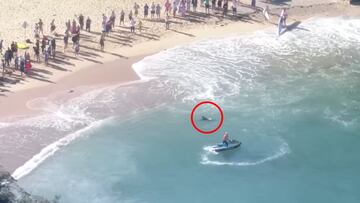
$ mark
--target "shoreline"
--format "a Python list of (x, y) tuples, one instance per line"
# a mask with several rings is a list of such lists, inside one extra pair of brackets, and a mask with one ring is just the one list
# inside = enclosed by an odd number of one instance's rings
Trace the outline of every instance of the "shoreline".
[[(81, 66), (75, 66), (78, 70), (61, 74), (58, 78), (54, 79), (54, 83), (40, 83), (33, 85), (23, 85), (19, 88), (14, 88), (13, 93), (9, 93), (6, 97), (0, 97), (0, 119), (5, 119), (11, 116), (14, 117), (19, 116), (30, 115), (40, 113), (39, 111), (29, 109), (26, 105), (27, 102), (39, 97), (43, 97), (51, 93), (63, 91), (67, 91), (80, 86), (88, 86), (124, 83), (135, 81), (140, 79), (132, 67), (133, 64), (145, 57), (170, 48), (202, 40), (214, 38), (221, 38), (229, 36), (245, 34), (264, 29), (273, 26), (272, 24), (260, 22), (254, 23), (249, 23), (241, 21), (223, 25), (200, 25), (186, 30), (186, 34), (177, 33), (173, 33), (157, 41), (147, 41), (139, 43), (132, 47), (118, 48), (114, 52), (122, 56), (125, 52), (128, 56), (120, 58), (116, 56), (108, 57), (104, 57), (104, 61), (99, 64), (86, 63)], [(293, 22), (305, 20), (314, 17), (320, 17), (339, 16), (343, 9), (354, 9), (349, 6), (341, 7), (337, 13), (332, 11), (326, 11), (327, 6), (322, 5), (323, 9), (319, 16), (306, 12), (300, 16), (292, 15), (289, 21)], [(12, 171), (24, 165), (15, 160), (11, 167), (5, 165), (5, 169)], [(1, 158), (2, 161), (11, 160), (13, 157)], [(346, 15), (355, 16), (359, 13), (354, 11), (354, 13), (349, 13)], [(339, 4), (329, 6), (335, 8), (341, 4)], [(298, 10), (307, 8), (293, 8)], [(118, 67), (121, 63), (121, 68)], [(43, 149), (36, 149), (40, 151)]]
[[(140, 79), (131, 67), (132, 64), (142, 59), (142, 55), (137, 57), (132, 57), (128, 59), (119, 59), (106, 63), (106, 65), (92, 65), (77, 71), (62, 78), (55, 83), (37, 87), (21, 90), (11, 95), (0, 101), (0, 109), (1, 113), (0, 120), (12, 116), (22, 116), (36, 113), (40, 113), (38, 111), (27, 108), (27, 102), (40, 97), (45, 97), (51, 93), (64, 91), (68, 90), (69, 91), (74, 88), (81, 86), (89, 86), (109, 84), (120, 83), (124, 83)], [(121, 63), (120, 67), (117, 66)]]
[[(140, 46), (153, 47), (159, 44), (156, 50), (143, 50), (142, 55), (136, 55), (136, 51), (130, 52), (129, 50), (129, 55), (134, 55), (127, 58), (116, 59), (100, 65), (97, 64), (84, 67), (77, 71), (62, 77), (56, 83), (52, 84), (42, 85), (20, 90), (13, 94), (8, 96), (5, 100), (0, 100), (0, 110), (1, 112), (0, 121), (5, 121), (9, 118), (11, 123), (18, 118), (40, 115), (43, 111), (36, 110), (28, 108), (27, 103), (35, 99), (48, 96), (54, 93), (68, 91), (82, 86), (89, 87), (115, 85), (124, 85), (142, 80), (132, 67), (132, 65), (146, 57), (164, 50), (184, 45), (198, 41), (214, 38), (222, 38), (240, 34), (240, 35), (249, 33), (267, 28), (270, 25), (252, 25), (248, 27), (244, 27), (242, 23), (230, 25), (227, 27), (216, 27), (212, 30), (219, 36), (210, 36), (204, 32), (200, 32), (195, 38), (181, 37), (176, 40), (173, 39), (177, 36), (166, 38), (161, 42), (155, 41), (143, 42)], [(11, 172), (15, 179), (23, 176), (29, 173), (39, 165), (43, 161), (57, 151), (51, 148), (51, 146), (64, 146), (69, 143), (67, 139), (69, 136), (71, 141), (80, 136), (72, 136), (77, 134), (76, 132), (80, 132), (84, 129), (81, 129), (71, 134), (67, 134), (58, 140), (50, 142), (47, 146), (40, 148), (32, 146), (37, 153), (31, 154), (28, 159), (19, 160), (12, 157), (2, 157), (1, 161), (4, 168)], [(76, 96), (76, 92), (73, 92), (71, 97)], [(117, 64), (121, 64), (121, 68), (118, 68)], [(62, 140), (67, 144), (63, 145)]]
[[(111, 82), (123, 83), (141, 79), (132, 68), (133, 64), (145, 57), (173, 47), (184, 45), (198, 41), (214, 38), (222, 38), (240, 34), (240, 35), (264, 29), (273, 25), (260, 23), (256, 24), (249, 24), (241, 22), (237, 22), (232, 24), (221, 26), (207, 27), (207, 30), (199, 30), (193, 27), (187, 31), (194, 36), (182, 35), (173, 35), (165, 37), (159, 41), (147, 41), (137, 44), (132, 47), (121, 48), (113, 52), (121, 54), (126, 52), (128, 56), (123, 58), (105, 57), (105, 61), (100, 64), (91, 64), (87, 63), (76, 66), (77, 70), (59, 74), (58, 77), (53, 79), (54, 83), (46, 83), (20, 84), (12, 88), (12, 92), (5, 97), (0, 97), (0, 120), (10, 116), (21, 116), (25, 114), (32, 114), (31, 109), (26, 108), (26, 101), (45, 96), (51, 91), (62, 91), (76, 87), (81, 86), (105, 84)], [(90, 81), (88, 79), (95, 75), (103, 77)], [(116, 63), (121, 64), (122, 72), (115, 67)], [(125, 76), (114, 77), (113, 73), (125, 74)], [(105, 71), (96, 69), (105, 67)]]
[[(30, 109), (26, 109), (26, 103), (17, 101), (30, 100), (45, 94), (34, 93), (38, 89), (46, 89), (53, 85), (55, 90), (62, 89), (58, 86), (70, 87), (107, 83), (107, 73), (103, 71), (97, 72), (101, 75), (102, 73), (106, 78), (96, 80), (92, 83), (86, 80), (86, 71), (95, 72), (96, 67), (104, 66), (115, 62), (124, 63), (126, 74), (135, 73), (131, 66), (135, 62), (146, 56), (151, 55), (170, 48), (212, 38), (221, 38), (241, 34), (250, 33), (255, 31), (273, 27), (277, 20), (277, 14), (270, 12), (272, 17), (271, 22), (264, 21), (261, 13), (257, 12), (253, 17), (258, 20), (253, 23), (245, 21), (223, 22), (219, 24), (201, 24), (196, 27), (189, 25), (189, 27), (184, 29), (187, 32), (179, 32), (166, 33), (158, 40), (148, 40), (134, 44), (134, 46), (120, 47), (110, 47), (115, 49), (110, 53), (96, 53), (96, 57), (100, 57), (100, 61), (76, 61), (72, 64), (75, 68), (69, 66), (71, 65), (64, 64), (65, 72), (54, 71), (50, 73), (51, 77), (51, 82), (44, 79), (46, 82), (39, 80), (29, 79), (21, 84), (11, 85), (8, 91), (0, 94), (0, 120), (10, 116), (16, 116), (30, 113)], [(355, 16), (360, 14), (360, 11), (356, 11), (355, 6), (338, 3), (291, 7), (289, 11), (289, 22), (293, 23), (302, 21), (314, 17), (331, 17), (340, 16), (346, 11), (348, 16)], [(132, 75), (131, 78), (127, 76), (123, 78), (119, 77), (113, 82), (126, 82), (139, 79), (139, 76)], [(77, 76), (78, 83), (71, 82), (71, 78)], [(315, 10), (319, 12), (315, 15), (310, 12)], [(29, 96), (31, 91), (34, 96)], [(24, 94), (24, 97), (19, 96)], [(110, 71), (114, 70), (109, 68)]]

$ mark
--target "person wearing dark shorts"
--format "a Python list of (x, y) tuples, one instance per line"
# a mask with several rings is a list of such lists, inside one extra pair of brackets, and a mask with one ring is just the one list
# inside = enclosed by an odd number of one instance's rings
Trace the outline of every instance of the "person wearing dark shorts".
[(147, 3), (146, 3), (144, 7), (144, 18), (147, 18), (148, 14), (149, 7)]
[(209, 0), (205, 0), (204, 2), (205, 6), (205, 12), (206, 14), (210, 14), (210, 4)]

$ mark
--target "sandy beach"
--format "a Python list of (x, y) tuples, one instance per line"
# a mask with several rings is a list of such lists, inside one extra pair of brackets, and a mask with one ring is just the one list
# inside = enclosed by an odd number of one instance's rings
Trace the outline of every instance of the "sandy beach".
[[(258, 3), (258, 8), (254, 9), (249, 7), (249, 1), (245, 1), (238, 10), (239, 17), (232, 18), (229, 10), (229, 17), (222, 18), (220, 14), (213, 14), (208, 16), (203, 13), (192, 13), (190, 17), (186, 18), (179, 17), (171, 20), (171, 29), (166, 31), (162, 21), (152, 21), (144, 20), (144, 31), (131, 34), (126, 26), (116, 26), (114, 31), (107, 36), (105, 44), (105, 52), (99, 50), (98, 42), (101, 28), (101, 15), (105, 12), (108, 16), (114, 9), (118, 14), (123, 7), (128, 11), (133, 7), (133, 1), (128, 0), (121, 2), (89, 0), (85, 3), (73, 0), (66, 3), (63, 1), (50, 4), (46, 1), (41, 0), (34, 2), (30, 1), (24, 2), (10, 3), (5, 1), (0, 3), (1, 10), (17, 11), (12, 16), (4, 12), (0, 13), (2, 31), (0, 33), (0, 38), (5, 40), (5, 48), (12, 41), (23, 41), (25, 31), (21, 27), (22, 22), (28, 20), (29, 26), (26, 37), (32, 39), (32, 26), (39, 18), (43, 18), (47, 31), (51, 19), (56, 19), (57, 29), (60, 34), (58, 38), (59, 50), (62, 50), (62, 35), (66, 21), (81, 13), (93, 19), (93, 33), (81, 32), (82, 46), (79, 58), (74, 57), (73, 52), (70, 47), (65, 53), (58, 52), (56, 61), (52, 61), (47, 68), (41, 63), (33, 63), (32, 74), (26, 77), (22, 77), (16, 72), (1, 83), (0, 102), (0, 118), (5, 119), (9, 117), (40, 113), (27, 108), (27, 102), (36, 98), (60, 91), (70, 91), (74, 88), (81, 86), (92, 86), (122, 83), (140, 79), (131, 67), (132, 64), (151, 54), (180, 45), (209, 38), (215, 38), (247, 33), (266, 28), (275, 28), (280, 8), (291, 6), (287, 4), (271, 4), (271, 22), (265, 22), (261, 10), (266, 4), (262, 2)], [(325, 4), (311, 6), (298, 4), (289, 10), (289, 24), (302, 21), (312, 17), (352, 15), (357, 17), (360, 13), (360, 8), (341, 3)], [(10, 171), (14, 170), (42, 149), (36, 145), (31, 151), (19, 149), (19, 156), (0, 156), (0, 164)], [(147, 1), (142, 0), (137, 2), (141, 5)]]

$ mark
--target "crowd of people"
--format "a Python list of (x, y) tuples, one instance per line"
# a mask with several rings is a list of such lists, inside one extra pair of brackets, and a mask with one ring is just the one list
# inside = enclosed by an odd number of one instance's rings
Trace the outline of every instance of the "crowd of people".
[[(102, 16), (102, 30), (99, 41), (100, 50), (104, 51), (106, 36), (113, 30), (116, 25), (129, 27), (131, 33), (135, 33), (137, 28), (138, 32), (142, 32), (142, 19), (148, 20), (150, 14), (150, 21), (164, 22), (166, 30), (170, 29), (170, 15), (174, 18), (178, 15), (185, 17), (189, 14), (199, 12), (198, 7), (202, 6), (206, 14), (213, 12), (222, 13), (223, 16), (228, 15), (229, 3), (231, 3), (232, 15), (236, 15), (239, 0), (173, 0), (171, 3), (170, 0), (165, 0), (163, 8), (160, 4), (150, 3), (152, 4), (145, 3), (143, 6), (143, 14), (141, 19), (141, 6), (136, 2), (129, 12), (127, 21), (125, 18), (125, 11), (121, 10), (119, 14), (119, 19), (117, 24), (117, 15), (114, 10), (108, 18), (104, 13)], [(34, 42), (33, 50), (35, 61), (39, 63), (43, 59), (46, 66), (51, 58), (55, 59), (56, 53), (56, 46), (59, 36), (54, 18), (51, 22), (49, 32), (44, 32), (44, 22), (40, 18), (34, 27)], [(65, 30), (63, 36), (63, 52), (65, 53), (69, 46), (69, 39), (71, 39), (73, 52), (76, 57), (80, 54), (80, 36), (81, 31), (92, 32), (92, 21), (90, 17), (85, 18), (83, 14), (79, 14), (74, 20), (65, 22)], [(1, 64), (3, 68), (3, 73), (5, 73), (7, 68), (14, 67), (14, 70), (20, 69), (21, 75), (29, 72), (32, 67), (29, 50), (25, 49), (21, 54), (18, 50), (18, 43), (12, 42), (9, 48), (3, 54), (4, 45), (2, 39), (0, 42), (0, 54), (2, 55)], [(252, 0), (251, 4), (254, 8), (256, 5), (256, 0)], [(164, 21), (161, 20), (162, 8), (164, 12)], [(51, 33), (46, 35), (43, 33)]]
[(22, 75), (29, 72), (31, 67), (32, 67), (30, 57), (30, 53), (27, 51), (24, 52), (24, 54), (20, 54), (18, 48), (17, 44), (16, 42), (12, 42), (10, 46), (3, 52), (3, 40), (1, 40), (0, 43), (0, 54), (3, 56), (0, 62), (2, 62), (0, 64), (2, 68), (2, 75), (3, 75), (7, 73), (11, 74), (12, 72), (9, 68), (13, 66), (15, 70), (20, 70), (21, 74)]

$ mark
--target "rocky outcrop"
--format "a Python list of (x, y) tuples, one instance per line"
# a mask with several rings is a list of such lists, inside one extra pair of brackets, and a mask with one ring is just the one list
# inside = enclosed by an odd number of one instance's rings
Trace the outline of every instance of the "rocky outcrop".
[(10, 173), (6, 172), (0, 165), (0, 203), (49, 203), (51, 202), (40, 197), (33, 196), (28, 193), (21, 188), (17, 183), (15, 179), (11, 177)]

